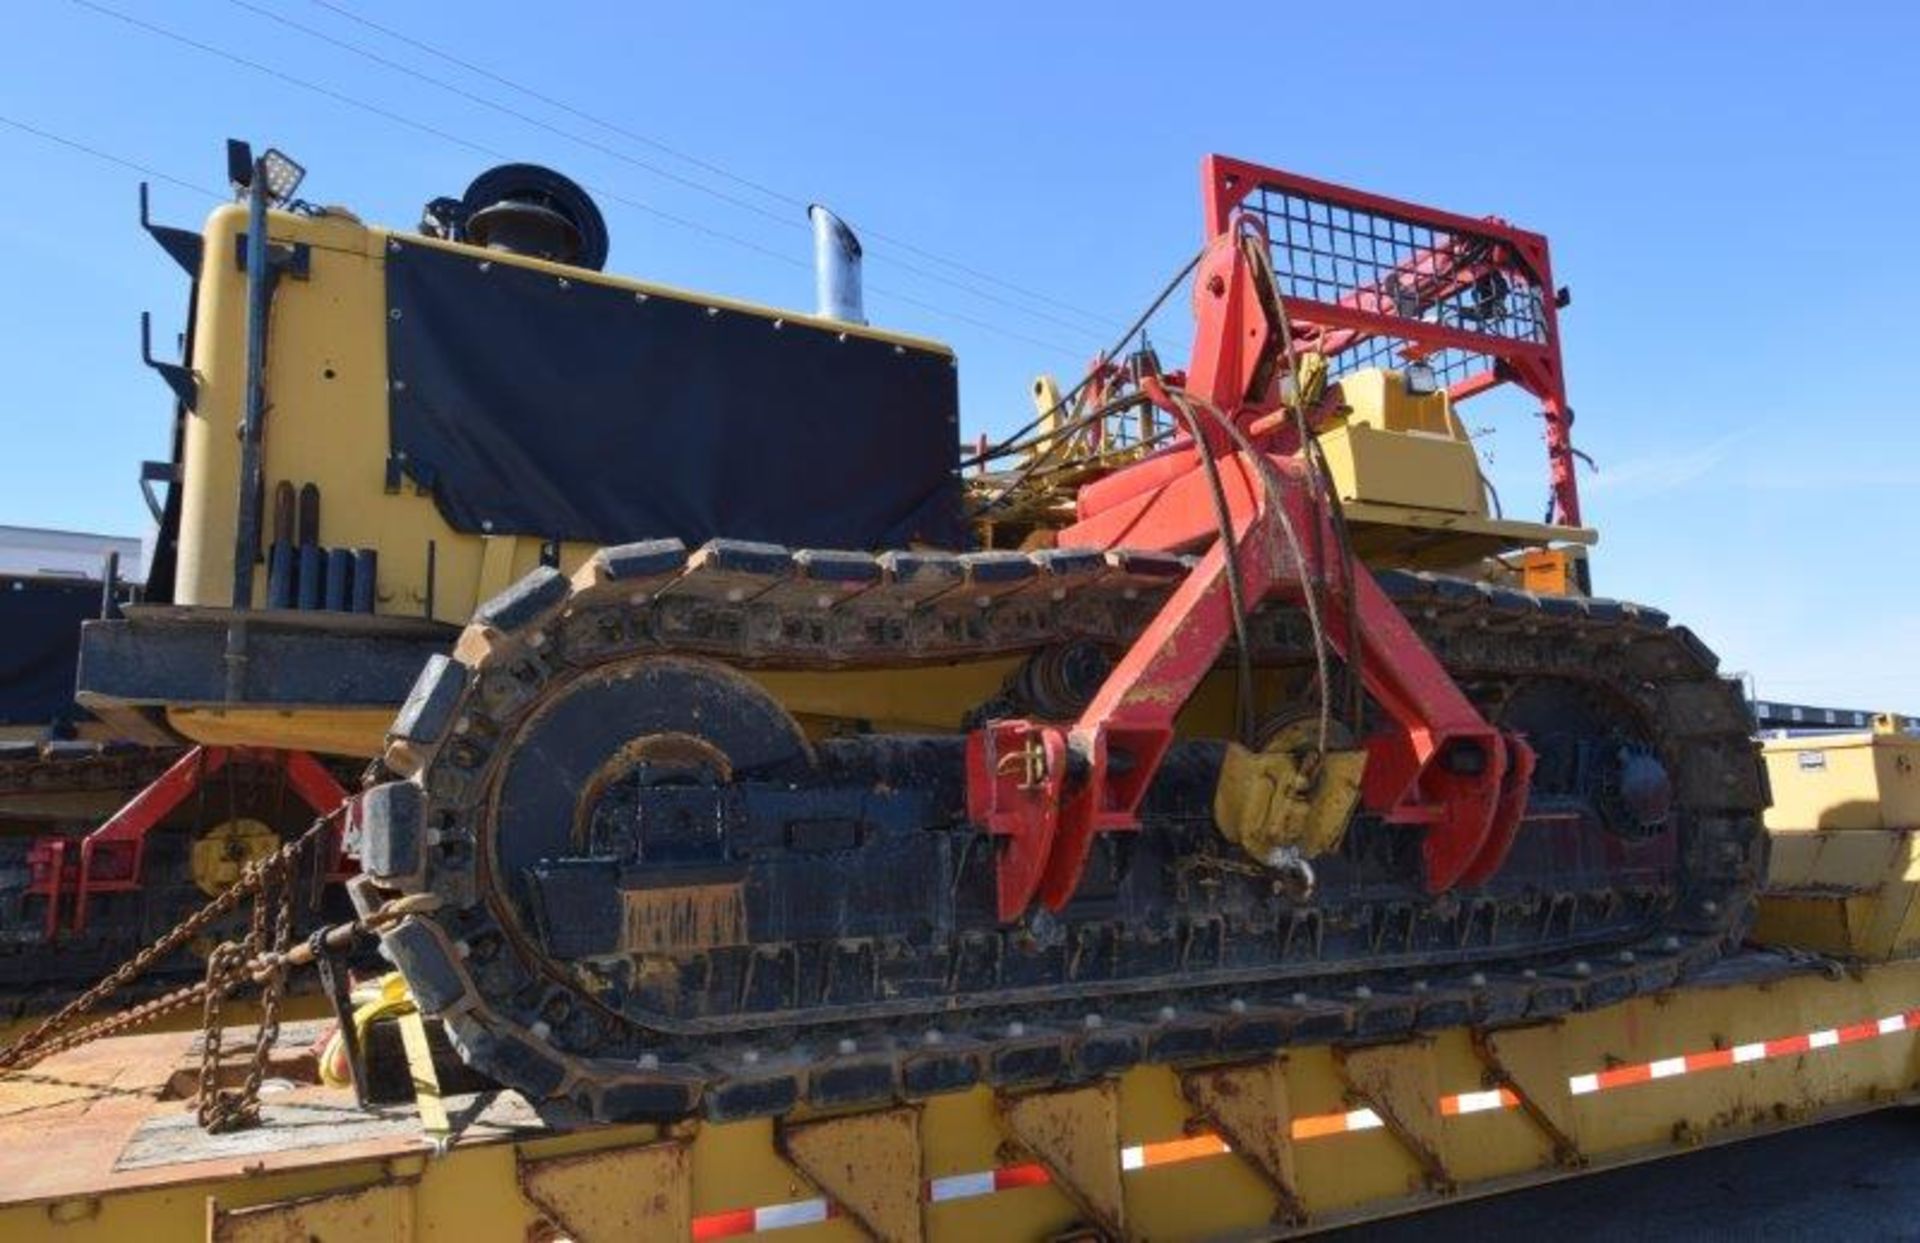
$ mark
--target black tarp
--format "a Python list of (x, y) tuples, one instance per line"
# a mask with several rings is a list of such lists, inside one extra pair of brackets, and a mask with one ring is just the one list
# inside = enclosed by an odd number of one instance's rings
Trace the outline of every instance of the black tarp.
[(45, 725), (81, 716), (74, 699), (81, 622), (99, 615), (102, 588), (98, 583), (75, 580), (0, 576), (0, 631), (7, 641), (0, 645), (0, 725)]
[(580, 274), (562, 281), (552, 273), (405, 242), (387, 250), (391, 451), (406, 474), (429, 489), (455, 529), (611, 544), (670, 535), (693, 545), (719, 536), (819, 548), (878, 549), (918, 542), (955, 549), (963, 543), (957, 474), (957, 387), (951, 356), (656, 293), (643, 297)]

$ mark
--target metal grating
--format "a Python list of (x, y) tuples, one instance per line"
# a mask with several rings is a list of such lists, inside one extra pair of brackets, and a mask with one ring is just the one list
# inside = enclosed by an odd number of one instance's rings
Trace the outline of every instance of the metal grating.
[[(1317, 322), (1312, 304), (1438, 326), (1487, 338), (1490, 349), (1504, 343), (1547, 344), (1549, 332), (1544, 289), (1507, 242), (1492, 234), (1448, 229), (1382, 209), (1362, 207), (1271, 184), (1258, 187), (1240, 206), (1265, 224), (1282, 293), (1304, 325)], [(1492, 368), (1490, 355), (1469, 349), (1438, 349), (1418, 341), (1416, 329), (1405, 336), (1332, 334), (1339, 346), (1332, 358), (1335, 374), (1369, 365), (1399, 365), (1413, 358), (1427, 361), (1449, 384)]]
[(1494, 366), (1494, 360), (1486, 354), (1456, 349), (1433, 350), (1401, 337), (1376, 336), (1361, 338), (1356, 344), (1334, 354), (1329, 360), (1330, 373), (1335, 377), (1370, 367), (1400, 368), (1413, 361), (1424, 362), (1433, 369), (1441, 384), (1449, 388), (1487, 372)]

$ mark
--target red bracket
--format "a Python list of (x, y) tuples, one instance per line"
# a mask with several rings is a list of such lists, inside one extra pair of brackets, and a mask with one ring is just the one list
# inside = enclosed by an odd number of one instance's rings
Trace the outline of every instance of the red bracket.
[[(144, 852), (148, 835), (211, 777), (237, 759), (282, 770), (292, 791), (317, 814), (330, 813), (348, 797), (345, 790), (326, 768), (309, 753), (266, 749), (195, 746), (131, 799), (118, 812), (80, 840), (76, 867), (72, 868), (73, 933), (85, 931), (90, 897), (99, 893), (136, 891), (144, 885)], [(35, 843), (30, 854), (33, 877), (27, 893), (47, 898), (46, 931), (49, 939), (57, 935), (69, 868), (68, 840), (46, 837)], [(329, 862), (329, 879), (337, 879), (349, 874), (344, 855), (345, 834), (336, 825)]]
[(1001, 921), (1016, 920), (1031, 904), (1041, 884), (1060, 820), (1067, 767), (1067, 743), (1063, 729), (1021, 721), (996, 721), (968, 735), (966, 755), (969, 818), (999, 838), (997, 862), (997, 904)]

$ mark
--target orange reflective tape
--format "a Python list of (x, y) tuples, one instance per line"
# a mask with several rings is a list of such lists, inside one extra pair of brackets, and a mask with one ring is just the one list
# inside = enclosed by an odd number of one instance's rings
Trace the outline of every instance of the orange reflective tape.
[(1347, 1113), (1343, 1112), (1295, 1118), (1290, 1132), (1295, 1140), (1309, 1140), (1343, 1133), (1348, 1130)]
[(1142, 1145), (1141, 1168), (1164, 1165), (1217, 1156), (1230, 1151), (1227, 1144), (1213, 1133), (1200, 1133), (1189, 1137)]

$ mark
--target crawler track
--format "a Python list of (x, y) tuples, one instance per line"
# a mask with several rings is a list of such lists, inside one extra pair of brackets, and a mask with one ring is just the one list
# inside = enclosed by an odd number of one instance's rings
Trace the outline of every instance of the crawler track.
[[(1505, 869), (1483, 888), (1429, 897), (1419, 885), (1417, 831), (1358, 818), (1312, 899), (1299, 903), (1218, 837), (1207, 815), (1218, 744), (1195, 740), (1176, 747), (1148, 799), (1141, 833), (1104, 838), (1079, 895), (1064, 911), (1003, 928), (991, 918), (992, 841), (965, 821), (957, 738), (873, 735), (808, 742), (734, 668), (900, 670), (1086, 642), (1118, 648), (1144, 623), (1184, 566), (1167, 556), (1074, 552), (862, 556), (717, 542), (690, 554), (672, 541), (605, 550), (574, 581), (540, 570), (483, 610), (450, 659), (429, 666), (396, 724), (388, 761), (397, 778), (362, 795), (364, 866), (387, 893), (437, 893), (443, 906), (390, 932), (384, 948), (474, 1066), (534, 1098), (567, 1097), (607, 1119), (778, 1115), (799, 1107), (857, 1108), (987, 1083), (1032, 1086), (1089, 1079), (1142, 1062), (1243, 1058), (1285, 1046), (1551, 1015), (1667, 987), (1738, 941), (1763, 864), (1765, 786), (1744, 702), (1690, 632), (1632, 604), (1540, 597), (1432, 576), (1386, 573), (1379, 578), (1483, 711), (1527, 730), (1542, 754), (1529, 821)], [(1672, 812), (1655, 826), (1619, 824), (1605, 757), (1624, 747), (1657, 757), (1671, 779)], [(1275, 604), (1252, 619), (1254, 661), (1264, 667), (1306, 666), (1313, 654), (1304, 617)], [(631, 763), (612, 754), (631, 737), (646, 740)], [(555, 815), (553, 789), (581, 801)]]
[(26, 804), (39, 818), (56, 819), (37, 810), (40, 803), (76, 796), (131, 794), (162, 773), (179, 755), (178, 748), (141, 746), (136, 744), (57, 740), (45, 742), (28, 741), (0, 742), (0, 816), (6, 816), (15, 803)]

